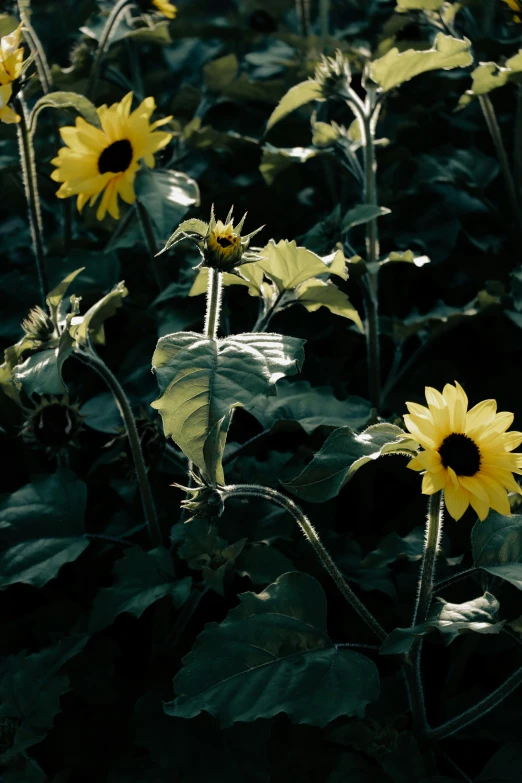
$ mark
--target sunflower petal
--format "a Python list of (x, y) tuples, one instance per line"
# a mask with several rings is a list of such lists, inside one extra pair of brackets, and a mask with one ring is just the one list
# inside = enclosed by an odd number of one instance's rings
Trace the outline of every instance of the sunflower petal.
[(470, 501), (469, 492), (464, 488), (459, 486), (458, 488), (452, 484), (448, 484), (444, 491), (445, 504), (449, 514), (457, 521), (463, 516), (469, 505)]

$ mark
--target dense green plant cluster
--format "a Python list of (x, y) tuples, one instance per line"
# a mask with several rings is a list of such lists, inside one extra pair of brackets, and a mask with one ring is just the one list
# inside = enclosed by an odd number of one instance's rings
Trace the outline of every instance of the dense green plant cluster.
[(522, 662), (522, 517), (519, 485), (522, 406), (517, 377), (522, 355), (522, 9), (518, 0), (230, 0), (169, 3), (165, 0), (12, 0), (0, 12), (0, 233), (2, 251), (0, 405), (3, 477), (0, 505), (0, 780), (4, 783), (222, 783), (341, 783), (519, 782), (522, 778), (521, 708)]

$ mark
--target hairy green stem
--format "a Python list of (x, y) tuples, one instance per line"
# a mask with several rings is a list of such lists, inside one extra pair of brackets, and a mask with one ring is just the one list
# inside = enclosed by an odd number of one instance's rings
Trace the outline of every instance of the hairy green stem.
[(288, 511), (294, 518), (307, 539), (312, 546), (322, 565), (329, 574), (346, 600), (378, 638), (382, 642), (388, 635), (371, 613), (350, 588), (341, 572), (322, 543), (316, 531), (304, 513), (296, 503), (278, 491), (268, 487), (257, 485), (242, 484), (240, 485), (228, 485), (220, 489), (224, 498), (235, 496), (256, 497), (268, 500)]
[(46, 299), (49, 286), (45, 266), (42, 223), (33, 144), (31, 134), (29, 130), (27, 109), (23, 97), (21, 92), (13, 102), (21, 118), (17, 126), (17, 133), (24, 187), (28, 208), (30, 227), (33, 247), (36, 263), (42, 306), (46, 308)]
[(279, 292), (273, 303), (269, 306), (265, 313), (258, 318), (252, 332), (264, 332), (268, 327), (272, 318), (276, 313), (281, 302), (286, 292), (286, 291)]
[(222, 273), (218, 270), (210, 268), (208, 273), (207, 296), (207, 307), (205, 320), (204, 333), (207, 338), (216, 338), (219, 325), (222, 297)]
[(157, 244), (152, 223), (147, 209), (138, 198), (135, 202), (137, 212), (144, 241), (148, 251), (150, 264), (155, 283), (160, 293), (163, 289), (163, 283), (160, 274), (156, 258), (157, 252)]
[(88, 98), (94, 98), (98, 81), (99, 71), (102, 60), (106, 50), (108, 47), (111, 34), (113, 28), (128, 5), (133, 5), (134, 0), (119, 0), (110, 13), (105, 25), (100, 39), (91, 71), (86, 93)]
[(151, 541), (154, 547), (162, 546), (163, 542), (150, 485), (145, 464), (138, 432), (132, 409), (124, 391), (118, 380), (104, 362), (92, 351), (76, 351), (73, 355), (79, 360), (97, 372), (107, 385), (113, 395), (118, 408), (125, 425), (140, 491), (145, 516)]
[(520, 667), (493, 692), (481, 700), (474, 706), (437, 727), (425, 731), (425, 737), (431, 741), (438, 741), (455, 733), (484, 716), (498, 705), (517, 688), (522, 684), (522, 667)]
[[(366, 276), (368, 295), (365, 299), (366, 321), (366, 334), (368, 361), (369, 385), (370, 399), (374, 406), (378, 409), (380, 405), (381, 393), (380, 363), (379, 321), (378, 290), (378, 272), (371, 269)], [(363, 140), (364, 170), (364, 202), (370, 206), (377, 206), (376, 162), (374, 140), (374, 128), (369, 109), (365, 109), (358, 117)], [(367, 263), (375, 266), (379, 256), (379, 245), (377, 219), (375, 218), (366, 223), (366, 247)]]
[(18, 2), (18, 7), (20, 19), (23, 23), (24, 37), (28, 45), (35, 60), (37, 70), (42, 90), (46, 95), (52, 90), (52, 76), (45, 53), (39, 38), (31, 24), (23, 3)]
[(521, 213), (519, 205), (518, 198), (509, 162), (492, 102), (488, 94), (479, 95), (479, 100), (489, 132), (491, 136), (497, 155), (505, 183), (511, 208), (517, 224), (517, 228), (520, 232), (522, 225)]
[(444, 589), (450, 585), (459, 581), (469, 576), (482, 570), (481, 568), (473, 567), (450, 576), (445, 579), (441, 580), (433, 585), (433, 593), (438, 592)]
[(442, 491), (438, 491), (429, 498), (424, 554), (423, 555), (418, 593), (412, 622), (412, 626), (425, 620), (432, 600), (436, 558), (438, 552), (442, 530)]
[(516, 194), (518, 199), (519, 207), (522, 207), (522, 85), (518, 84), (517, 89), (516, 116), (515, 127), (514, 150), (514, 175)]

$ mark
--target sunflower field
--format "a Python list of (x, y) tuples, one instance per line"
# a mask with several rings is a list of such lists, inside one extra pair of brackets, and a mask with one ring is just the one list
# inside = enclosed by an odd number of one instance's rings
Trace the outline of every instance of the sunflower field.
[(520, 783), (522, 779), (522, 69), (522, 0), (175, 0), (0, 0), (0, 202), (1, 302), (0, 429), (2, 452), (0, 519), (0, 783)]

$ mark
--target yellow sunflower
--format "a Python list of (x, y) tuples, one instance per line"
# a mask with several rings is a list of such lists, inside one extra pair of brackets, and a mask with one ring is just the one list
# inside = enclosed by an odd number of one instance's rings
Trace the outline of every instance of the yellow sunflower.
[(126, 95), (121, 102), (108, 107), (104, 105), (97, 109), (102, 129), (90, 124), (82, 118), (77, 118), (75, 127), (69, 126), (60, 129), (61, 136), (67, 146), (60, 149), (57, 157), (51, 161), (57, 168), (51, 175), (52, 179), (62, 184), (56, 195), (61, 199), (76, 195), (78, 211), (82, 210), (89, 199), (91, 207), (103, 192), (96, 214), (97, 220), (103, 220), (107, 210), (115, 220), (119, 218), (118, 195), (129, 205), (136, 199), (133, 184), (141, 160), (149, 167), (154, 167), (154, 153), (167, 145), (172, 138), (172, 133), (154, 130), (173, 118), (167, 117), (152, 123), (148, 122), (156, 106), (153, 97), (146, 98), (131, 114), (132, 92)]
[(20, 122), (21, 117), (8, 106), (8, 103), (12, 95), (12, 88), (10, 84), (0, 85), (0, 121), (9, 124)]
[(152, 5), (164, 16), (169, 19), (174, 19), (177, 12), (177, 8), (171, 3), (167, 0), (152, 0)]
[(22, 24), (20, 24), (13, 32), (6, 36), (3, 36), (0, 40), (0, 85), (7, 85), (19, 77), (21, 73), (23, 60), (23, 48), (19, 46)]
[(509, 7), (514, 13), (513, 18), (514, 22), (521, 23), (522, 21), (520, 14), (522, 13), (522, 2), (519, 0), (503, 0)]
[(514, 417), (512, 413), (498, 412), (496, 400), (485, 400), (468, 411), (468, 399), (462, 387), (456, 382), (454, 386), (447, 384), (442, 393), (428, 386), (425, 391), (428, 407), (413, 403), (406, 403), (409, 413), (404, 418), (407, 429), (424, 449), (408, 463), (408, 467), (417, 471), (425, 471), (422, 483), (422, 492), (428, 496), (443, 489), (446, 506), (450, 515), (456, 520), (460, 519), (470, 504), (481, 520), (485, 519), (490, 508), (504, 515), (511, 513), (506, 490), (522, 493), (512, 474), (522, 474), (522, 454), (512, 452), (522, 441), (522, 432), (505, 432), (511, 426)]

